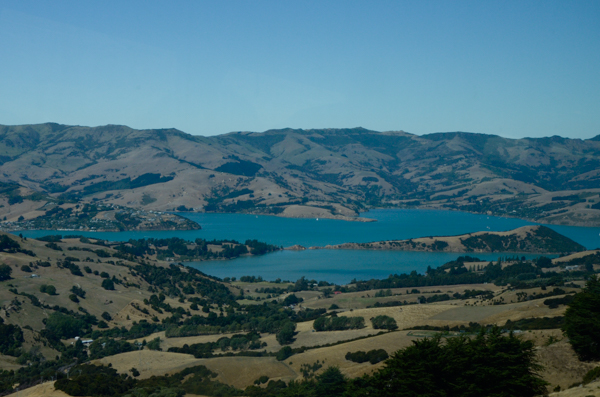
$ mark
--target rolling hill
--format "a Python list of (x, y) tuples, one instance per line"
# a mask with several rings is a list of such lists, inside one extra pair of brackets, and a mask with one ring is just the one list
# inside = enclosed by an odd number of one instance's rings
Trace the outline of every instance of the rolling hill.
[[(252, 277), (219, 280), (163, 258), (182, 260), (192, 252), (213, 257), (241, 245), (230, 242), (185, 242), (179, 239), (132, 240), (124, 244), (83, 237), (55, 236), (33, 239), (0, 233), (0, 393), (5, 395), (19, 390), (27, 395), (53, 395), (52, 382), (63, 384), (89, 368), (80, 363), (111, 365), (113, 373), (107, 382), (128, 378), (132, 383), (179, 372), (176, 384), (194, 390), (184, 370), (210, 374), (203, 386), (236, 387), (231, 393), (192, 392), (203, 395), (239, 395), (262, 382), (297, 381), (325, 372), (329, 366), (336, 366), (350, 379), (381, 369), (385, 364), (350, 360), (347, 353), (386, 350), (386, 356), (440, 330), (452, 331), (452, 335), (494, 325), (522, 331), (523, 339), (536, 341), (535, 355), (544, 367), (542, 376), (554, 386), (566, 387), (578, 381), (597, 364), (579, 362), (559, 330), (567, 305), (586, 278), (598, 271), (598, 253), (589, 251), (558, 259), (525, 261), (510, 257), (493, 264), (465, 255), (425, 274), (390, 275), (387, 279), (358, 281), (342, 286), (308, 280), (266, 282)], [(363, 326), (317, 330), (317, 319), (362, 320)], [(381, 316), (401, 330), (381, 328), (373, 319)], [(162, 385), (140, 383), (151, 390), (160, 390)], [(246, 247), (251, 253), (258, 247), (252, 240)], [(288, 340), (281, 337), (289, 326), (291, 330)], [(71, 388), (71, 395), (108, 395), (77, 393)]]
[(0, 126), (0, 180), (3, 184), (0, 216), (17, 222), (20, 216), (31, 218), (44, 213), (43, 204), (59, 200), (139, 208), (145, 210), (247, 212), (299, 217), (332, 217), (351, 219), (368, 208), (393, 206), (443, 208), (523, 218), (552, 224), (595, 225), (600, 221), (600, 142), (598, 138), (583, 140), (558, 137), (511, 139), (490, 135), (459, 132), (441, 133), (418, 136), (403, 132), (377, 132), (364, 129), (272, 130), (261, 133), (238, 132), (208, 137), (190, 135), (174, 129), (136, 130), (123, 126), (81, 127), (48, 123), (38, 125)]
[(361, 249), (384, 250), (413, 251), (438, 252), (506, 252), (529, 253), (568, 253), (585, 251), (585, 247), (545, 226), (527, 226), (505, 232), (479, 232), (456, 236), (427, 237), (404, 240), (394, 240), (365, 243), (349, 243), (325, 246), (326, 249)]

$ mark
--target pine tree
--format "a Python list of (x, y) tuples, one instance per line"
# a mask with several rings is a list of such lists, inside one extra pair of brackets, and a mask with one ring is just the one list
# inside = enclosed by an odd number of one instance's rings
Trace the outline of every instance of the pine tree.
[(574, 298), (570, 303), (565, 315), (563, 330), (564, 334), (568, 337), (573, 348), (581, 361), (594, 361), (600, 359), (600, 281), (596, 276), (592, 276), (587, 282), (585, 287), (580, 293), (576, 294)]
[(537, 373), (541, 368), (535, 361), (535, 352), (533, 342), (523, 341), (513, 335), (505, 336), (496, 328), (488, 332), (484, 328), (475, 339), (464, 336), (442, 340), (441, 336), (414, 341), (414, 345), (398, 351), (386, 362), (386, 366), (371, 377), (364, 377), (354, 381), (347, 387), (351, 396), (403, 397), (418, 397), (457, 396), (468, 397), (491, 396), (501, 397), (518, 396), (534, 396), (546, 393), (546, 384)]

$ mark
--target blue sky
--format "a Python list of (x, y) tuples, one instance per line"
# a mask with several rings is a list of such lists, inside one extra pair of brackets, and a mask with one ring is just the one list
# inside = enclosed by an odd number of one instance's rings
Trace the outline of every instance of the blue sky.
[(446, 131), (464, 131), (496, 134), (513, 138), (558, 135), (585, 139), (600, 134), (600, 1), (289, 1), (54, 1), (0, 0), (0, 124), (25, 124), (47, 122), (81, 125), (125, 124), (135, 128), (176, 128), (195, 135), (212, 135), (236, 131), (262, 131), (273, 128), (312, 128), (363, 127), (379, 131), (400, 130), (418, 134)]

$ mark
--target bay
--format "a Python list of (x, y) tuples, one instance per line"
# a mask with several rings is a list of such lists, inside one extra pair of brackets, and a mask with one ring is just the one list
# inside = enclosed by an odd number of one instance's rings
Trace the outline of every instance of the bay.
[[(515, 218), (496, 217), (455, 211), (400, 209), (380, 209), (361, 214), (378, 222), (353, 222), (325, 219), (299, 219), (243, 214), (185, 213), (179, 214), (199, 223), (203, 229), (194, 231), (140, 231), (118, 232), (22, 231), (23, 235), (34, 238), (50, 234), (77, 234), (114, 241), (126, 241), (130, 239), (179, 237), (188, 240), (201, 239), (231, 239), (243, 242), (248, 239), (255, 239), (284, 247), (299, 244), (306, 247), (349, 242), (365, 242), (433, 236), (455, 235), (479, 231), (505, 231), (535, 223)], [(313, 279), (345, 284), (353, 279), (382, 278), (394, 273), (404, 273), (414, 270), (423, 273), (427, 266), (436, 267), (459, 256), (455, 253), (433, 253), (386, 251), (335, 250), (307, 250), (303, 251), (282, 251), (258, 257), (244, 257), (229, 261), (210, 261), (185, 263), (208, 274), (220, 277), (239, 277), (245, 275), (262, 276), (266, 280), (282, 279), (295, 280), (302, 276)], [(590, 249), (600, 247), (600, 227), (579, 227), (546, 225)], [(506, 253), (476, 254), (483, 260), (495, 260)]]
[[(428, 266), (435, 268), (460, 256), (468, 254), (435, 252), (374, 251), (362, 250), (308, 250), (304, 251), (280, 251), (258, 257), (243, 257), (229, 261), (222, 260), (218, 261), (190, 262), (185, 264), (205, 273), (222, 278), (228, 277), (255, 276), (260, 276), (265, 280), (273, 281), (279, 279), (293, 282), (304, 276), (309, 280), (326, 281), (340, 285), (346, 284), (353, 280), (383, 279), (392, 274), (409, 273), (413, 271), (424, 274)], [(482, 254), (469, 254), (484, 261), (495, 261), (501, 256), (508, 255), (512, 258), (515, 254), (486, 253)], [(518, 254), (530, 259), (540, 256), (534, 254)], [(552, 258), (556, 255), (547, 255)]]

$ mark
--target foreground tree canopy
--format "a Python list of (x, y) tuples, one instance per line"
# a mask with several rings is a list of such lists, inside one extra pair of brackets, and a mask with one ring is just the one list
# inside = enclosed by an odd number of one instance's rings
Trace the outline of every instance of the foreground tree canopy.
[(574, 298), (570, 303), (565, 315), (563, 330), (580, 360), (585, 361), (600, 360), (600, 281), (596, 276), (592, 276), (587, 282), (585, 287), (580, 293), (576, 294)]
[(287, 387), (279, 382), (269, 382), (266, 388), (251, 386), (244, 392), (249, 396), (333, 396), (360, 397), (364, 396), (377, 397), (434, 397), (455, 396), (472, 397), (489, 396), (502, 397), (542, 395), (546, 393), (546, 384), (537, 373), (541, 368), (535, 361), (534, 344), (530, 341), (523, 341), (511, 334), (505, 337), (497, 327), (486, 333), (484, 329), (478, 336), (471, 338), (466, 336), (444, 339), (440, 336), (415, 341), (413, 345), (397, 352), (388, 360), (383, 368), (373, 374), (350, 380), (346, 379), (337, 368), (330, 368), (314, 379), (290, 383)]
[(351, 383), (349, 390), (353, 396), (464, 396), (532, 396), (546, 393), (546, 384), (536, 372), (541, 368), (536, 364), (533, 342), (523, 341), (513, 335), (503, 336), (497, 327), (487, 334), (483, 330), (475, 339), (464, 336), (442, 340), (441, 336), (415, 341), (414, 345), (401, 350), (394, 354), (383, 369), (373, 375), (358, 379)]

